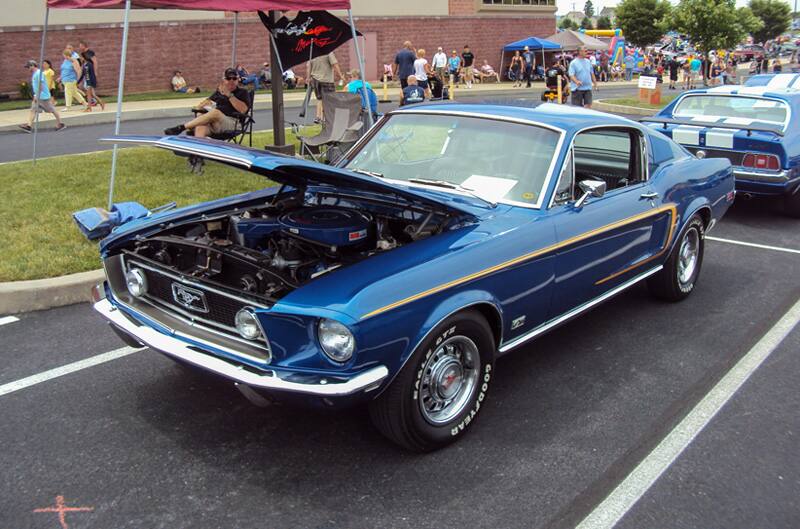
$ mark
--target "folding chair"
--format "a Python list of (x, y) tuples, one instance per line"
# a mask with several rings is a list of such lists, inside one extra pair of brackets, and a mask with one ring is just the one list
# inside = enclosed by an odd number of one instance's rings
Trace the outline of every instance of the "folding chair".
[[(247, 90), (247, 101), (248, 109), (246, 113), (236, 113), (232, 115), (237, 121), (236, 127), (232, 130), (209, 134), (209, 138), (217, 140), (242, 144), (246, 135), (249, 139), (249, 146), (252, 147), (252, 137), (254, 120), (253, 116), (254, 108), (254, 101), (255, 91)], [(203, 159), (195, 156), (189, 156), (188, 161), (191, 171), (199, 175), (203, 173), (204, 169), (204, 163)], [(191, 110), (196, 116), (206, 111), (194, 108)], [(192, 131), (187, 131), (187, 135), (194, 135)]]
[(291, 123), (293, 132), (301, 139), (300, 154), (309, 154), (315, 161), (319, 161), (318, 156), (323, 153), (322, 148), (325, 147), (325, 160), (330, 164), (363, 134), (364, 126), (361, 119), (362, 107), (361, 95), (344, 92), (323, 92), (322, 102), (324, 119), (320, 133), (314, 136), (304, 136), (299, 134), (299, 124)]

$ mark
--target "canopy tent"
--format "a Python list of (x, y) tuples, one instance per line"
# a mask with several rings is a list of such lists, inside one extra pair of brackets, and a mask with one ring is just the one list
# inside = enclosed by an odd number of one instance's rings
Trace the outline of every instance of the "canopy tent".
[(526, 46), (532, 51), (541, 52), (542, 62), (542, 66), (546, 68), (545, 52), (553, 52), (561, 49), (560, 45), (554, 42), (536, 37), (529, 37), (508, 44), (504, 46), (501, 55), (500, 67), (498, 71), (502, 74), (507, 52), (510, 53), (517, 51), (523, 51)]
[[(234, 45), (232, 61), (235, 61), (235, 51), (236, 29), (239, 12), (268, 11), (274, 18), (277, 11), (314, 10), (329, 10), (338, 9), (347, 10), (357, 59), (362, 80), (362, 86), (366, 85), (364, 78), (364, 61), (359, 48), (349, 0), (46, 0), (46, 7), (39, 65), (43, 63), (50, 9), (124, 9), (122, 45), (115, 126), (115, 135), (119, 135), (122, 112), (123, 93), (129, 25), (129, 13), (131, 9), (165, 9), (227, 11), (234, 12)], [(285, 142), (285, 135), (283, 119), (283, 96), (281, 83), (273, 83), (272, 102), (275, 145), (283, 146)], [(113, 150), (109, 191), (108, 210), (112, 208), (117, 156), (117, 144)], [(271, 60), (272, 79), (282, 79), (283, 72), (279, 70), (279, 60)], [(33, 139), (33, 159), (35, 164), (39, 111), (37, 107)], [(271, 53), (274, 58), (277, 53), (274, 40), (270, 38)]]
[(581, 47), (585, 47), (586, 49), (591, 51), (608, 49), (608, 44), (595, 38), (573, 30), (566, 30), (547, 37), (547, 40), (558, 44), (566, 51), (574, 51)]

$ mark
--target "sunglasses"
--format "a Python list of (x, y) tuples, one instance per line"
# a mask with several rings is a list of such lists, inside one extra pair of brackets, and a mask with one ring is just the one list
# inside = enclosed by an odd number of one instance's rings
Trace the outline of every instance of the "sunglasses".
[(238, 80), (238, 77), (226, 77), (228, 76), (224, 77), (225, 80)]

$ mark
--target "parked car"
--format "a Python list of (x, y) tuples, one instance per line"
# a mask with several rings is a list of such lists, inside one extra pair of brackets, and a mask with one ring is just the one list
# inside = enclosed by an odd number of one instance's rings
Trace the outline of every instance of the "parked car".
[(767, 55), (767, 50), (761, 45), (750, 44), (737, 47), (732, 53), (733, 57), (737, 62), (750, 61), (759, 56)]
[(749, 79), (745, 86), (731, 85), (691, 91), (684, 93), (653, 117), (643, 119), (648, 125), (681, 144), (693, 153), (703, 152), (706, 157), (729, 159), (734, 167), (737, 193), (755, 196), (774, 196), (783, 198), (786, 213), (800, 218), (800, 75), (795, 74), (757, 75)]
[(734, 199), (733, 176), (728, 160), (696, 158), (668, 138), (634, 121), (593, 111), (547, 103), (535, 108), (470, 104), (425, 104), (390, 112), (333, 167), (235, 145), (183, 137), (119, 137), (115, 142), (142, 144), (211, 160), (260, 174), (280, 186), (162, 213), (118, 228), (100, 244), (107, 280), (94, 289), (95, 307), (130, 345), (146, 345), (176, 360), (232, 380), (256, 404), (267, 398), (292, 399), (328, 407), (368, 401), (374, 424), (386, 437), (411, 450), (430, 451), (460, 438), (476, 420), (494, 379), (496, 359), (645, 279), (655, 296), (676, 301), (690, 295), (697, 282), (704, 256), (704, 235), (722, 216)]

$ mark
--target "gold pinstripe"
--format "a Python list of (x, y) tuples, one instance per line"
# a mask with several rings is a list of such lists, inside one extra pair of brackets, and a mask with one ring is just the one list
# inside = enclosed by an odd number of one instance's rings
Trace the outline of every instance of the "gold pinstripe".
[(493, 273), (531, 259), (547, 254), (597, 235), (643, 219), (660, 214), (665, 211), (669, 211), (673, 217), (670, 235), (671, 239), (677, 217), (676, 205), (671, 203), (652, 210), (641, 213), (600, 227), (551, 245), (482, 270), (442, 284), (419, 293), (402, 299), (374, 310), (362, 316), (361, 319), (365, 319), (450, 288)]

